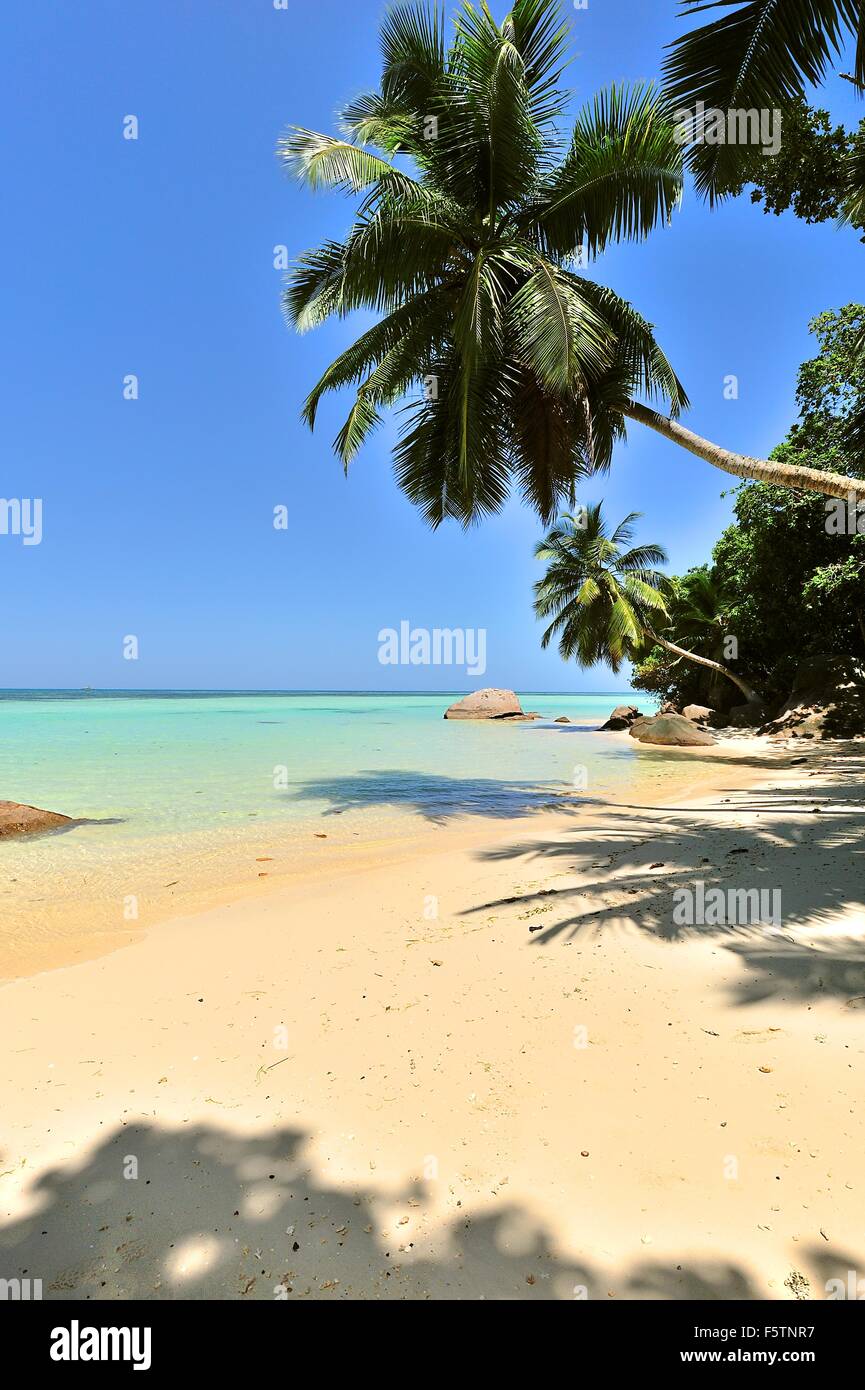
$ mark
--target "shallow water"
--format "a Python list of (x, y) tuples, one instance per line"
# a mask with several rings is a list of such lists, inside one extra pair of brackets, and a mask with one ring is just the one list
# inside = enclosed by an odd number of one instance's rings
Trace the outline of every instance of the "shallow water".
[(455, 695), (280, 695), (6, 696), (0, 703), (0, 795), (83, 818), (107, 821), (98, 831), (103, 844), (241, 825), (252, 815), (280, 823), (303, 824), (337, 808), (360, 815), (371, 826), (399, 810), (435, 819), (459, 813), (513, 814), (545, 789), (574, 785), (574, 765), (584, 766), (587, 789), (596, 794), (622, 784), (631, 773), (635, 750), (591, 731), (625, 695), (604, 695), (523, 695), (523, 706), (552, 718), (565, 713), (575, 724), (567, 726), (444, 721), (441, 714)]
[[(15, 947), (82, 928), (80, 908), (86, 906), (86, 930), (124, 929), (130, 895), (141, 901), (136, 923), (151, 920), (164, 895), (236, 882), (239, 862), (252, 881), (300, 867), (326, 838), (328, 851), (390, 840), (462, 819), (522, 817), (556, 802), (564, 792), (591, 799), (667, 787), (672, 771), (669, 757), (655, 758), (629, 740), (595, 731), (626, 693), (560, 696), (522, 693), (523, 708), (540, 712), (544, 721), (519, 724), (444, 720), (441, 716), (454, 695), (117, 693), (10, 692), (0, 696), (0, 797), (59, 811), (85, 822), (67, 832), (0, 842), (0, 940)], [(563, 726), (550, 722), (562, 714), (573, 722)], [(261, 855), (276, 856), (262, 867)]]

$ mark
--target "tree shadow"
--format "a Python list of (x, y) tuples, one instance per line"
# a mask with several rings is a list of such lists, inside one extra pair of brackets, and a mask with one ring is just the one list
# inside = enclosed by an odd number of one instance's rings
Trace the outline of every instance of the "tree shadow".
[(865, 1008), (865, 939), (847, 936), (814, 943), (788, 937), (769, 942), (758, 940), (750, 944), (741, 942), (728, 943), (727, 948), (740, 958), (747, 974), (735, 991), (734, 1002), (745, 1005), (762, 1002), (778, 995), (789, 1002), (808, 1003), (821, 996), (844, 1000), (849, 1008)]
[(462, 778), (395, 769), (383, 770), (363, 770), (353, 774), (327, 779), (309, 780), (291, 794), (297, 801), (325, 801), (332, 804), (322, 814), (329, 816), (376, 806), (415, 811), (428, 821), (439, 825), (461, 816), (479, 816), (504, 819), (525, 817), (548, 809), (568, 809), (592, 800), (556, 790), (553, 786), (515, 780), (474, 777)]
[[(671, 943), (701, 936), (737, 953), (749, 977), (740, 987), (736, 1001), (744, 1005), (775, 996), (801, 1002), (824, 995), (844, 999), (865, 992), (865, 806), (859, 796), (865, 763), (861, 746), (826, 760), (811, 786), (734, 792), (705, 808), (669, 807), (651, 810), (630, 803), (604, 804), (587, 825), (578, 823), (551, 838), (501, 844), (478, 854), (486, 862), (554, 863), (561, 873), (580, 876), (576, 886), (535, 890), (487, 901), (464, 912), (468, 917), (518, 903), (525, 909), (519, 916), (550, 914), (549, 922), (531, 920), (532, 946), (542, 947), (560, 939), (591, 938), (604, 931), (640, 931)], [(740, 894), (764, 892), (763, 905), (778, 906), (780, 915), (753, 912), (721, 922), (682, 920), (680, 889), (696, 894), (701, 883), (706, 898), (712, 889)], [(862, 915), (863, 938), (838, 925), (851, 910)], [(733, 823), (744, 814), (761, 817), (746, 826)]]
[[(314, 1175), (304, 1132), (287, 1127), (247, 1136), (204, 1125), (168, 1129), (141, 1122), (120, 1127), (77, 1166), (44, 1172), (27, 1195), (32, 1214), (0, 1225), (0, 1278), (43, 1279), (43, 1298), (55, 1300), (153, 1300), (325, 1298), (373, 1300), (526, 1299), (556, 1300), (582, 1298), (749, 1300), (765, 1297), (745, 1271), (720, 1258), (673, 1262), (643, 1260), (618, 1275), (558, 1255), (556, 1235), (513, 1202), (479, 1216), (456, 1212), (446, 1223), (427, 1226), (423, 1215), (434, 1185), (417, 1179), (383, 1191), (338, 1185)], [(821, 1280), (844, 1276), (855, 1264), (828, 1249), (818, 1251)]]

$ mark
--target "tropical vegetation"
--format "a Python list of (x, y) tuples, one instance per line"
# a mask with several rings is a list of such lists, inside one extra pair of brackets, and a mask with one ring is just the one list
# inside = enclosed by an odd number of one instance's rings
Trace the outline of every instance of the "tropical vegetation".
[[(709, 562), (672, 581), (679, 593), (717, 595), (718, 630), (736, 637), (738, 665), (747, 672), (770, 704), (789, 694), (798, 664), (807, 656), (852, 655), (865, 662), (865, 507), (834, 503), (760, 483), (742, 485), (735, 494), (735, 519), (719, 538)], [(774, 453), (785, 459), (806, 458), (829, 469), (844, 468), (865, 476), (865, 463), (851, 446), (850, 423), (865, 410), (865, 364), (858, 346), (865, 324), (865, 305), (855, 303), (820, 315), (810, 325), (820, 351), (799, 369), (797, 391), (800, 418)], [(637, 662), (633, 684), (680, 703), (693, 701), (725, 707), (725, 690), (694, 667), (673, 660), (659, 643)], [(695, 652), (717, 653), (717, 636), (707, 629), (701, 634), (680, 627)], [(682, 618), (674, 602), (670, 605), (674, 621)]]
[[(701, 102), (707, 111), (781, 110), (783, 122), (789, 120), (803, 140), (802, 105), (806, 84), (819, 85), (851, 37), (855, 42), (854, 73), (845, 75), (861, 90), (865, 90), (865, 4), (858, 0), (681, 0), (682, 17), (701, 16), (701, 21), (672, 43), (664, 67), (666, 92), (676, 107), (694, 111)], [(745, 144), (695, 139), (687, 156), (698, 188), (712, 200), (726, 194), (748, 179), (754, 151)], [(865, 213), (865, 145), (859, 140), (848, 150), (843, 173), (845, 213), (859, 226)]]
[(765, 213), (779, 215), (789, 210), (808, 224), (848, 221), (865, 237), (865, 208), (853, 206), (850, 200), (850, 161), (865, 150), (865, 119), (852, 131), (832, 121), (828, 110), (809, 106), (803, 98), (796, 98), (783, 108), (782, 138), (777, 153), (764, 154), (759, 145), (742, 148), (735, 176), (723, 192), (738, 196), (749, 185), (751, 202), (762, 205)]
[[(742, 676), (723, 663), (724, 624), (711, 599), (693, 580), (676, 588), (656, 566), (666, 563), (665, 549), (656, 544), (631, 545), (638, 513), (629, 514), (610, 534), (599, 503), (561, 517), (536, 548), (536, 558), (545, 563), (545, 573), (535, 586), (535, 612), (540, 619), (550, 619), (541, 639), (546, 648), (555, 637), (561, 658), (588, 667), (604, 662), (617, 674), (625, 660), (637, 658), (648, 647), (660, 647), (669, 659), (691, 663), (717, 684), (727, 678), (750, 703), (759, 703), (759, 697)], [(690, 648), (689, 639), (718, 647), (712, 654)], [(670, 627), (681, 636), (679, 642), (664, 634)]]

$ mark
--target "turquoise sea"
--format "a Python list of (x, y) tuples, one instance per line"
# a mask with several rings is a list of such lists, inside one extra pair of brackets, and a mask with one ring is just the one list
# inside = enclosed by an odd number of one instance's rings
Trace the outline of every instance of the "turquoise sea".
[[(518, 813), (549, 789), (574, 785), (574, 765), (585, 766), (588, 794), (600, 794), (622, 783), (632, 772), (636, 749), (593, 731), (628, 692), (591, 695), (520, 694), (524, 708), (544, 714), (544, 722), (513, 724), (443, 720), (443, 711), (461, 695), (317, 694), (32, 692), (0, 693), (0, 797), (43, 806), (76, 817), (117, 822), (102, 829), (113, 838), (175, 836), (220, 824), (240, 826), (252, 815), (291, 826), (340, 810), (371, 823), (405, 812), (435, 821), (461, 814), (507, 815)], [(550, 722), (567, 714), (571, 725)]]
[[(0, 843), (1, 933), (42, 932), (65, 930), (73, 901), (87, 903), (95, 927), (115, 922), (129, 894), (142, 896), (142, 917), (162, 893), (217, 881), (241, 860), (253, 871), (260, 856), (273, 856), (259, 873), (289, 872), (327, 838), (329, 851), (480, 818), (523, 818), (568, 792), (589, 799), (619, 795), (636, 780), (667, 780), (671, 763), (626, 739), (595, 732), (617, 703), (635, 698), (626, 692), (563, 696), (520, 692), (523, 707), (545, 716), (532, 724), (443, 720), (444, 709), (465, 691), (444, 694), (0, 691), (0, 797), (65, 813), (83, 822), (70, 831)], [(565, 714), (572, 723), (551, 722)]]

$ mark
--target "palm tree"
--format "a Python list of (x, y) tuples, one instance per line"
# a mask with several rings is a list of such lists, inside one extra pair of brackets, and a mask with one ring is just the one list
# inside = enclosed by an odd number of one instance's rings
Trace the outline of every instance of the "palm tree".
[(725, 639), (729, 628), (728, 601), (715, 575), (705, 564), (687, 572), (674, 583), (675, 598), (673, 610), (678, 631), (684, 639), (707, 642), (710, 647), (722, 653)]
[(544, 577), (535, 584), (535, 613), (540, 619), (552, 618), (541, 639), (545, 649), (556, 636), (561, 657), (567, 661), (575, 658), (584, 668), (603, 660), (617, 673), (625, 660), (639, 659), (654, 644), (674, 655), (730, 679), (750, 703), (760, 703), (758, 694), (742, 678), (716, 660), (691, 651), (659, 634), (657, 628), (669, 623), (670, 581), (655, 566), (666, 563), (666, 552), (658, 545), (631, 546), (637, 513), (631, 513), (608, 535), (600, 504), (586, 508), (583, 514), (564, 514), (536, 548), (535, 556), (547, 565)]
[[(576, 272), (574, 256), (594, 256), (623, 237), (642, 237), (669, 220), (681, 194), (682, 150), (666, 101), (652, 87), (611, 88), (580, 113), (566, 147), (557, 129), (567, 98), (561, 87), (567, 29), (554, 0), (518, 0), (500, 27), (485, 6), (463, 5), (448, 47), (441, 8), (398, 7), (386, 16), (382, 30), (383, 69), (380, 90), (359, 97), (342, 113), (343, 139), (292, 127), (279, 149), (292, 172), (310, 188), (333, 188), (361, 198), (357, 219), (343, 242), (328, 241), (299, 258), (284, 298), (286, 313), (300, 331), (356, 310), (372, 310), (379, 320), (329, 366), (305, 402), (304, 417), (312, 429), (323, 394), (352, 385), (356, 398), (334, 445), (345, 468), (380, 421), (382, 410), (416, 393), (403, 412), (403, 428), (393, 456), (398, 483), (434, 526), (450, 516), (467, 523), (500, 509), (514, 484), (548, 524), (581, 474), (607, 468), (627, 418), (639, 421), (729, 473), (845, 497), (865, 488), (861, 480), (781, 462), (755, 460), (719, 448), (682, 427), (675, 418), (688, 402), (683, 388), (645, 320), (613, 291)], [(634, 398), (640, 395), (667, 400), (669, 417)]]
[[(670, 617), (680, 642), (692, 651), (696, 646), (702, 655), (710, 656), (721, 667), (726, 653), (730, 628), (729, 601), (713, 571), (704, 565), (690, 570), (680, 578), (671, 581), (672, 591), (669, 607)], [(713, 674), (709, 687), (709, 704), (723, 685), (720, 671)], [(724, 666), (724, 675), (729, 673)]]
[[(719, 16), (674, 40), (665, 63), (666, 90), (673, 104), (694, 113), (700, 101), (708, 111), (781, 109), (804, 93), (806, 83), (818, 85), (849, 34), (856, 35), (855, 73), (851, 80), (862, 90), (865, 83), (865, 4), (860, 0), (753, 0), (741, 5), (738, 0), (682, 0), (683, 17), (721, 10)], [(749, 146), (741, 144), (698, 141), (691, 146), (689, 159), (698, 189), (714, 200), (748, 176)], [(848, 175), (850, 192), (848, 219), (861, 215), (865, 196), (865, 173), (862, 151), (850, 158)]]

